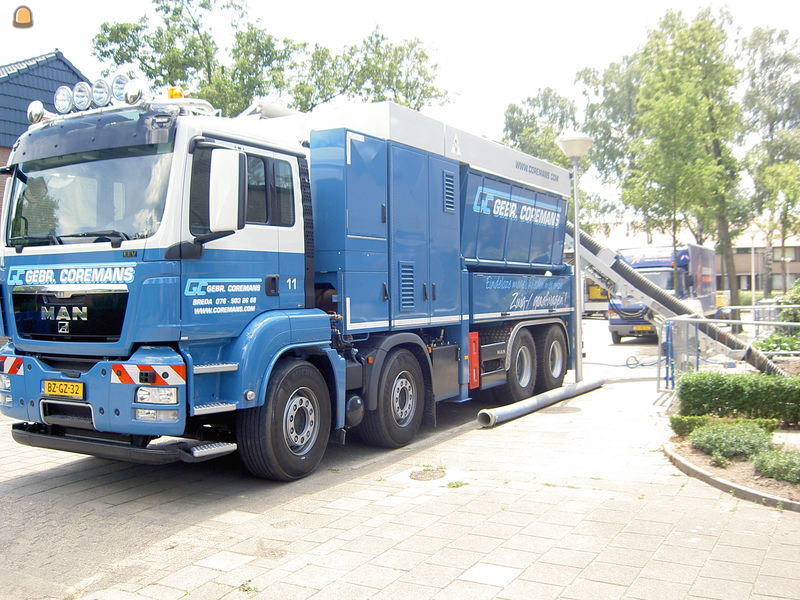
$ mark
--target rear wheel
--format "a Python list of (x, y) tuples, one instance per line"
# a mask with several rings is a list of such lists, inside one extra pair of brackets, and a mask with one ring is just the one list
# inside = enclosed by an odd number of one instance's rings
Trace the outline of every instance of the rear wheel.
[(536, 393), (558, 388), (562, 385), (567, 369), (567, 348), (566, 339), (562, 329), (556, 325), (551, 325), (536, 338), (536, 347), (538, 360), (537, 365), (537, 372)]
[(237, 439), (240, 455), (246, 467), (253, 475), (269, 479), (285, 481), (301, 478), (313, 471), (321, 461), (327, 445), (331, 422), (331, 405), (327, 386), (320, 372), (310, 363), (297, 359), (284, 359), (277, 364), (271, 376), (264, 405), (237, 412)]
[(508, 394), (514, 402), (530, 397), (534, 394), (537, 376), (537, 353), (533, 338), (528, 329), (521, 329), (517, 335), (512, 345), (509, 369), (507, 375), (508, 380), (507, 389)]
[(423, 375), (418, 361), (409, 350), (401, 348), (392, 351), (387, 357), (383, 366), (378, 387), (377, 409), (366, 411), (358, 430), (361, 437), (366, 443), (387, 448), (397, 448), (408, 444), (417, 432), (423, 419), (424, 395)]

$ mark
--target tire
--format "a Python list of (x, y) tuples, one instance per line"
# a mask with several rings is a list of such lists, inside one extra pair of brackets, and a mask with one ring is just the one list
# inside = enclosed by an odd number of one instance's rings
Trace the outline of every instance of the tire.
[(537, 366), (537, 378), (535, 390), (538, 393), (561, 387), (567, 370), (568, 357), (566, 340), (563, 330), (557, 325), (552, 325), (541, 331), (536, 338)]
[(512, 345), (509, 369), (507, 373), (508, 382), (506, 388), (499, 388), (498, 395), (502, 389), (514, 402), (533, 396), (537, 378), (537, 353), (533, 338), (527, 329), (520, 329)]
[(237, 412), (236, 432), (240, 455), (247, 469), (257, 477), (281, 481), (288, 481), (301, 478), (312, 472), (320, 463), (328, 442), (331, 424), (331, 406), (327, 384), (318, 370), (310, 363), (297, 359), (283, 359), (277, 363), (271, 375), (264, 405)]
[(379, 380), (377, 406), (375, 410), (367, 410), (358, 430), (360, 436), (367, 444), (388, 448), (397, 448), (407, 445), (413, 438), (419, 429), (423, 418), (425, 395), (424, 381), (421, 368), (415, 356), (407, 349), (399, 348), (390, 352), (384, 363)]
[(611, 331), (612, 344), (618, 344), (621, 342), (622, 336), (618, 333), (614, 331)]

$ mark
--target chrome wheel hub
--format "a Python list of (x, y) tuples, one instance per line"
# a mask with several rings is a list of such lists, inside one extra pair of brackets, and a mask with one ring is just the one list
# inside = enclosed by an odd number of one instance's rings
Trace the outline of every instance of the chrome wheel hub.
[(314, 444), (319, 434), (318, 411), (318, 400), (310, 388), (302, 387), (295, 390), (291, 395), (285, 409), (283, 423), (284, 436), (289, 450), (294, 454), (300, 456), (306, 454)]

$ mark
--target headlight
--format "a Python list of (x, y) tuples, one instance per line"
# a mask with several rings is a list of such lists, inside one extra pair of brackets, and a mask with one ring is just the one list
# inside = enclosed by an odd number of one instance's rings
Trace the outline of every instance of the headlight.
[(0, 374), (0, 391), (10, 391), (11, 387), (11, 380), (9, 376), (5, 374)]
[(54, 106), (58, 112), (64, 114), (70, 112), (73, 107), (73, 91), (67, 86), (60, 86), (56, 91), (54, 95)]
[(139, 387), (136, 393), (136, 403), (161, 404), (177, 404), (177, 388), (173, 387)]
[(90, 107), (92, 98), (92, 90), (88, 83), (84, 82), (78, 82), (73, 89), (73, 100), (75, 107), (79, 110), (85, 110)]
[(137, 409), (135, 411), (135, 419), (140, 421), (163, 422), (176, 422), (178, 419), (178, 411), (176, 410)]
[(100, 80), (95, 81), (91, 89), (92, 93), (92, 100), (95, 105), (99, 107), (107, 106), (111, 99), (111, 90), (108, 84), (105, 80), (100, 79)]
[(0, 393), (0, 404), (1, 404), (5, 406), (12, 406), (13, 402), (12, 397), (10, 394), (4, 393)]
[(113, 79), (111, 85), (111, 93), (114, 99), (119, 102), (124, 102), (125, 100), (124, 89), (129, 80), (127, 76), (123, 74), (117, 74)]

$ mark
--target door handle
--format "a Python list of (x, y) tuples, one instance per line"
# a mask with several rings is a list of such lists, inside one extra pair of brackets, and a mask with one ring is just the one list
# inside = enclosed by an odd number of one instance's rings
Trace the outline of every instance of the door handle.
[(265, 282), (265, 291), (267, 296), (279, 296), (279, 281), (280, 275), (276, 274), (266, 275)]
[(390, 301), (390, 298), (388, 286), (386, 282), (385, 282), (381, 285), (383, 285), (383, 300), (386, 301)]

